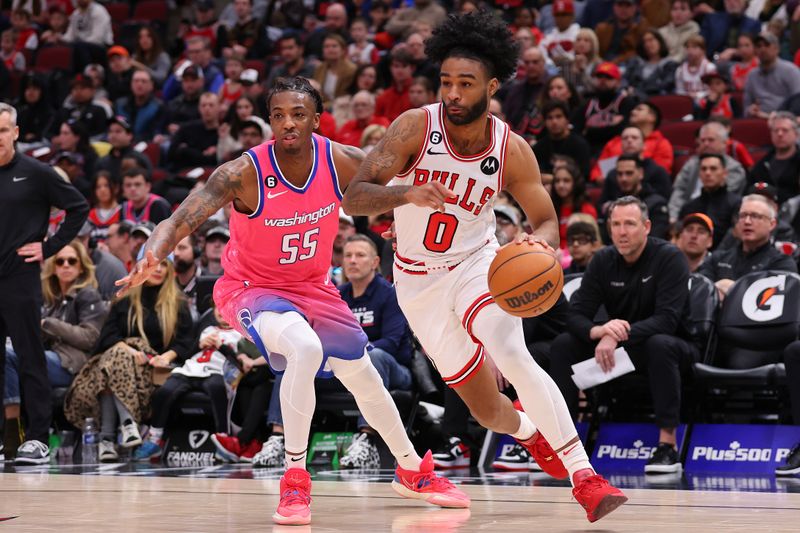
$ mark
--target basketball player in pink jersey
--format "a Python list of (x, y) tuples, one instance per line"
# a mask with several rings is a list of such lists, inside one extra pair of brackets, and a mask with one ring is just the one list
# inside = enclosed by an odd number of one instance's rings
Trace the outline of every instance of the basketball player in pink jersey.
[(298, 78), (278, 81), (267, 100), (271, 125), (277, 139), (255, 147), (236, 160), (223, 164), (211, 175), (205, 187), (190, 194), (170, 218), (158, 225), (144, 248), (146, 255), (127, 277), (116, 283), (124, 289), (141, 283), (177, 243), (228, 202), (234, 202), (230, 222), (230, 238), (222, 259), (224, 274), (214, 287), (214, 299), (226, 320), (256, 344), (274, 371), (284, 373), (280, 392), (284, 427), (287, 470), (280, 482), (280, 503), (273, 519), (277, 524), (310, 524), (310, 477), (305, 467), (311, 419), (315, 408), (315, 376), (335, 376), (352, 392), (364, 417), (379, 433), (399, 462), (393, 487), (399, 494), (445, 507), (469, 507), (470, 497), (434, 473), (430, 450), (421, 460), (406, 434), (398, 412), (366, 352), (367, 337), (328, 277), (334, 239), (338, 230), (341, 195), (364, 156), (358, 149), (342, 146), (312, 132), (319, 126), (322, 98), (304, 78)]
[[(623, 504), (628, 498), (593, 470), (558, 387), (526, 351), (521, 320), (505, 313), (494, 303), (488, 290), (487, 271), (498, 247), (492, 206), (499, 190), (507, 190), (522, 207), (535, 230), (533, 235), (521, 235), (516, 242), (535, 242), (551, 252), (558, 247), (558, 220), (552, 203), (541, 182), (537, 163), (530, 146), (504, 123), (488, 113), (488, 103), (501, 83), (515, 73), (518, 49), (504, 23), (489, 12), (450, 16), (426, 43), (427, 56), (440, 65), (441, 102), (403, 113), (391, 126), (376, 148), (367, 157), (344, 195), (343, 207), (349, 214), (379, 214), (394, 208), (397, 244), (394, 273), (398, 302), (410, 325), (446, 383), (457, 391), (479, 423), (496, 432), (510, 434), (526, 447), (542, 469), (557, 478), (571, 478), (573, 494), (593, 523)], [(516, 411), (511, 401), (498, 391), (498, 371), (514, 385), (525, 412)]]

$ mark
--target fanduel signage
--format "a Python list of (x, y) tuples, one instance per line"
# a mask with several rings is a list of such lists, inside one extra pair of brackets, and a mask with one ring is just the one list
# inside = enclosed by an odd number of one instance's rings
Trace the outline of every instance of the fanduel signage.
[[(643, 471), (645, 465), (652, 456), (658, 445), (659, 431), (658, 427), (653, 424), (604, 423), (600, 425), (597, 442), (595, 444), (591, 460), (594, 466), (601, 472), (630, 471)], [(683, 442), (686, 426), (681, 424), (677, 430), (677, 441), (679, 445)]]
[(689, 450), (686, 460), (686, 472), (705, 472), (752, 473), (766, 474), (773, 473), (776, 468), (784, 463), (793, 446), (800, 441), (800, 426), (746, 425), (723, 425), (699, 424), (694, 426)]

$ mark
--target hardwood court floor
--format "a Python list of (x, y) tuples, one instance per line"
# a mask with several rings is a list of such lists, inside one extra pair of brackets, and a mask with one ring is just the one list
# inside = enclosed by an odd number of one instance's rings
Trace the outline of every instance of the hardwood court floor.
[(642, 533), (704, 531), (800, 531), (800, 494), (626, 489), (630, 502), (598, 523), (589, 524), (567, 488), (475, 485), (463, 486), (474, 500), (470, 511), (440, 509), (397, 497), (387, 483), (314, 481), (313, 526), (273, 526), (269, 519), (277, 504), (278, 483), (276, 479), (218, 479), (198, 477), (178, 478), (130, 476), (54, 475), (44, 472), (0, 475), (0, 519), (17, 517), (0, 523), (0, 532), (74, 531), (219, 532), (235, 531), (324, 532), (328, 531), (413, 532), (489, 531), (496, 533), (523, 531), (633, 531)]

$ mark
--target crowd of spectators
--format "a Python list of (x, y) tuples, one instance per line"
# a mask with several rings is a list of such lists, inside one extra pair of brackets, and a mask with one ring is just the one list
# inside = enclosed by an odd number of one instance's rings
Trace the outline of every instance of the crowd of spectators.
[[(229, 207), (177, 246), (173, 259), (164, 262), (161, 281), (115, 302), (113, 281), (131, 268), (139, 248), (159, 222), (219, 165), (272, 138), (265, 95), (278, 77), (301, 76), (311, 79), (324, 98), (319, 133), (369, 152), (392, 121), (406, 110), (437, 102), (437, 67), (426, 57), (424, 41), (448, 13), (492, 8), (505, 18), (521, 49), (517, 74), (503, 83), (489, 109), (531, 144), (560, 220), (559, 260), (567, 273), (592, 273), (593, 255), (611, 263), (620, 242), (613, 214), (637, 209), (648, 236), (673, 242), (692, 271), (709, 276), (723, 298), (735, 280), (754, 269), (796, 271), (800, 238), (800, 5), (794, 1), (754, 0), (494, 0), (380, 0), (337, 3), (285, 0), (99, 2), (95, 0), (16, 0), (4, 2), (0, 23), (0, 98), (18, 109), (19, 150), (48, 163), (88, 199), (92, 211), (78, 239), (45, 263), (45, 286), (51, 286), (47, 315), (72, 324), (72, 335), (62, 335), (48, 317), (43, 330), (61, 366), (50, 378), (54, 387), (71, 383), (66, 415), (79, 427), (87, 415), (101, 417), (103, 438), (130, 448), (143, 443), (137, 425), (149, 419), (153, 426), (140, 457), (155, 455), (167, 419), (164, 412), (198, 375), (190, 363), (209, 350), (220, 355), (209, 373), (223, 377), (225, 363), (239, 367), (243, 380), (216, 379), (202, 386), (217, 401), (241, 383), (248, 391), (233, 411), (240, 428), (229, 458), (252, 460), (266, 439), (280, 436), (280, 412), (272, 398), (268, 432), (250, 402), (269, 404), (266, 368), (209, 311), (208, 281), (221, 273), (220, 257), (228, 234)], [(365, 269), (382, 282), (391, 277), (391, 245), (380, 236), (391, 225), (391, 215), (352, 218), (342, 213), (331, 273), (342, 289), (366, 329), (376, 326), (360, 300), (377, 289), (350, 278)], [(577, 315), (548, 322), (557, 350), (541, 360), (556, 375), (573, 411), (577, 401), (561, 359), (553, 366), (553, 354), (600, 341), (603, 353), (629, 336), (613, 326), (589, 333), (596, 306), (617, 296), (596, 291), (578, 298)], [(667, 430), (676, 423), (676, 397), (655, 374), (682, 370), (697, 354), (670, 337), (670, 367), (650, 365), (658, 421)], [(407, 342), (393, 339), (383, 353), (392, 358), (385, 370), (387, 386), (409, 387)], [(495, 207), (501, 244), (529, 227), (513, 200), (502, 195)], [(436, 461), (450, 465), (466, 452), (461, 436), (450, 430)], [(363, 422), (352, 455), (374, 464), (374, 436)], [(186, 367), (172, 376), (153, 397), (151, 369)], [(109, 302), (107, 319), (84, 318), (85, 306), (96, 299)], [(19, 393), (5, 385), (6, 418), (19, 418)], [(232, 437), (216, 403), (214, 413), (219, 439)], [(656, 310), (637, 309), (632, 316), (611, 316), (630, 325)], [(268, 456), (282, 457), (279, 439), (271, 438)], [(61, 268), (75, 269), (77, 278), (65, 282)], [(64, 213), (52, 212), (51, 227), (56, 230)], [(114, 448), (104, 445), (105, 458), (115, 458)], [(643, 336), (631, 326), (631, 343)], [(73, 294), (66, 312), (61, 296)], [(150, 415), (150, 400), (163, 411)], [(668, 430), (661, 444), (674, 445)], [(673, 317), (660, 323), (675, 330)], [(652, 339), (637, 347), (650, 352)], [(800, 466), (800, 450), (790, 456)], [(527, 330), (541, 332), (541, 322)]]

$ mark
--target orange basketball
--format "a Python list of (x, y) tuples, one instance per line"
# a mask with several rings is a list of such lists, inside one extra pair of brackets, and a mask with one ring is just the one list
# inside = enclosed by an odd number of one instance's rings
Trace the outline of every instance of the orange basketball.
[(562, 268), (552, 253), (539, 245), (526, 243), (519, 244), (509, 243), (499, 249), (490, 266), (488, 277), (489, 290), (495, 301), (503, 310), (512, 315), (520, 317), (535, 317), (547, 311), (556, 303), (562, 290), (564, 281)]

